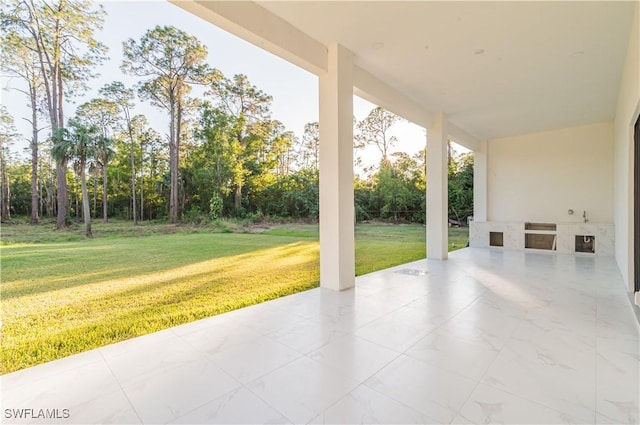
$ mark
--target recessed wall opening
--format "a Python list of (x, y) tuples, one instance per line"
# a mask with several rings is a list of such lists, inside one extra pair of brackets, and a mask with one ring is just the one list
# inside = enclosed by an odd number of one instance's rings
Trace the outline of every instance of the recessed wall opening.
[(489, 237), (489, 242), (490, 246), (499, 247), (503, 247), (504, 245), (504, 241), (503, 232), (490, 232)]
[(555, 250), (555, 235), (547, 234), (530, 234), (526, 233), (525, 236), (525, 248), (535, 249), (550, 250)]
[(591, 235), (575, 235), (575, 252), (582, 253), (595, 253), (595, 236)]

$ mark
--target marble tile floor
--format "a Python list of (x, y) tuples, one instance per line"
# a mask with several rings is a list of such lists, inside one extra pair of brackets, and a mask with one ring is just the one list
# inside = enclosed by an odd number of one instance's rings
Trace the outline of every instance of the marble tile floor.
[[(423, 260), (359, 277), (354, 290), (339, 292), (317, 289), (97, 349), (0, 377), (3, 423), (55, 423), (288, 424), (405, 423), (622, 424), (639, 423), (639, 332), (614, 259), (468, 248), (452, 253), (446, 262)], [(17, 419), (11, 415), (16, 409), (68, 409), (68, 419)]]

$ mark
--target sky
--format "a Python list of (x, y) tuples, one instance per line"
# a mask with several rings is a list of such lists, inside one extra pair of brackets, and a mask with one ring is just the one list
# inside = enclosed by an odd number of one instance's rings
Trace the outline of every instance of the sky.
[[(74, 103), (65, 105), (65, 117), (72, 117), (76, 106), (97, 96), (99, 88), (112, 81), (121, 81), (130, 87), (140, 80), (123, 74), (120, 70), (122, 59), (122, 43), (130, 38), (139, 40), (146, 31), (157, 25), (172, 25), (198, 38), (208, 49), (208, 63), (228, 77), (241, 73), (247, 75), (251, 83), (273, 97), (272, 108), (272, 117), (282, 122), (286, 128), (301, 137), (306, 123), (318, 121), (318, 77), (199, 18), (167, 2), (160, 0), (144, 1), (102, 1), (106, 14), (103, 30), (96, 34), (96, 38), (109, 46), (108, 59), (96, 71), (101, 75), (89, 82), (90, 91), (70, 100)], [(14, 89), (21, 88), (21, 80), (2, 77), (1, 100), (14, 118), (18, 131), (25, 135), (25, 140), (16, 144), (12, 149), (25, 157), (30, 131), (29, 125), (22, 117), (30, 116), (26, 97)], [(426, 142), (424, 129), (408, 122), (402, 122), (395, 125), (392, 132), (399, 141), (391, 151), (403, 151), (412, 154), (424, 148)], [(134, 113), (145, 114), (153, 127), (162, 134), (168, 133), (168, 120), (167, 113), (138, 100)], [(361, 120), (376, 106), (354, 95), (354, 114), (357, 120)], [(373, 145), (362, 152), (363, 166), (377, 164), (380, 159), (380, 152)]]

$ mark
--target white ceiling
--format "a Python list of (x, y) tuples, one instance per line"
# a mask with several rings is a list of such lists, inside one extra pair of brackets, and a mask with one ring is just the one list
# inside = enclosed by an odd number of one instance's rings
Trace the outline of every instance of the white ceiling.
[(639, 2), (506, 2), (330, 1), (259, 1), (260, 5), (324, 45), (337, 42), (351, 50), (355, 56), (355, 63), (427, 109), (444, 112), (452, 122), (480, 139), (489, 139), (609, 120), (613, 119), (634, 9)]

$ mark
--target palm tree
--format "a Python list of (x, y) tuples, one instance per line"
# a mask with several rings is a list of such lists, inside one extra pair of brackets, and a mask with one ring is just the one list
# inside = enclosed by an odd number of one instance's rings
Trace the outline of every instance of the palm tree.
[(52, 155), (57, 161), (73, 160), (75, 172), (80, 176), (81, 184), (83, 214), (85, 226), (85, 233), (87, 237), (92, 237), (90, 208), (86, 180), (86, 172), (88, 160), (94, 156), (95, 152), (95, 147), (96, 131), (95, 127), (86, 127), (71, 119), (68, 127), (58, 129), (53, 136), (53, 144)]

